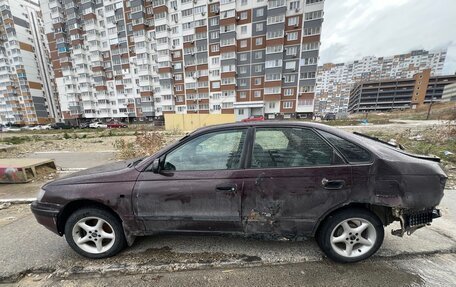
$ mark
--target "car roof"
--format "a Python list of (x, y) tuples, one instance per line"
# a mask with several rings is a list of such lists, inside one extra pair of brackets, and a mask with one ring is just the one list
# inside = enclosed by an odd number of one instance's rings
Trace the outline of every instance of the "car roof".
[(240, 122), (221, 124), (207, 126), (199, 128), (192, 132), (192, 134), (200, 133), (209, 131), (214, 130), (219, 130), (235, 128), (240, 127), (238, 128), (253, 127), (262, 127), (266, 126), (271, 127), (283, 127), (296, 126), (312, 128), (318, 128), (324, 130), (328, 129), (334, 130), (338, 130), (323, 124), (310, 122), (298, 121), (269, 120), (264, 121), (246, 122)]

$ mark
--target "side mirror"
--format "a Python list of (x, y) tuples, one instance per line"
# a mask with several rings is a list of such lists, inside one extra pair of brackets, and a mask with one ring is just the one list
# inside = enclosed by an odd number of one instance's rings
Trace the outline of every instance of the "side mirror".
[(160, 159), (158, 158), (154, 160), (152, 164), (152, 172), (157, 173), (159, 173), (161, 168), (160, 165)]

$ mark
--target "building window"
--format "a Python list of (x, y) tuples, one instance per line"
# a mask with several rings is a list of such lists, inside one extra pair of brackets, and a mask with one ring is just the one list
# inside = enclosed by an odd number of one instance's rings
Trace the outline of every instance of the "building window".
[(219, 52), (219, 44), (213, 44), (215, 45), (211, 45), (211, 52)]
[(255, 91), (254, 92), (254, 97), (257, 98), (261, 97), (261, 91), (257, 90)]
[(240, 43), (240, 47), (242, 48), (246, 48), (247, 46), (247, 40), (241, 40)]
[(255, 28), (256, 32), (264, 31), (263, 30), (264, 26), (263, 23), (257, 23), (256, 25), (255, 23)]
[(294, 90), (292, 89), (284, 89), (284, 95), (287, 96), (293, 96), (294, 94)]
[(293, 107), (293, 102), (291, 101), (284, 101), (283, 104), (283, 108), (286, 109), (292, 109)]
[(296, 17), (292, 17), (288, 18), (288, 26), (298, 26), (299, 17), (295, 16)]
[(239, 79), (239, 86), (242, 87), (247, 87), (247, 79)]
[(261, 85), (262, 81), (262, 78), (255, 78), (254, 80), (254, 84), (257, 85)]
[(254, 58), (257, 59), (261, 59), (262, 57), (262, 51), (257, 51), (255, 52), (254, 53)]
[(296, 62), (294, 61), (288, 61), (290, 62), (286, 62), (285, 67), (285, 69), (290, 69), (295, 70), (296, 68)]
[(284, 22), (285, 16), (285, 15), (281, 14), (283, 15), (269, 16), (267, 19), (267, 23), (268, 25), (277, 23), (281, 23)]
[(244, 113), (244, 109), (239, 109), (238, 111), (238, 115), (243, 115)]
[(298, 32), (289, 32), (287, 35), (287, 40), (289, 41), (293, 41), (298, 39)]
[(275, 102), (269, 102), (269, 109), (275, 109)]
[(289, 56), (296, 56), (298, 52), (298, 47), (294, 46), (295, 47), (287, 47), (286, 50), (286, 55)]
[(219, 31), (213, 31), (215, 32), (211, 32), (210, 35), (210, 39), (218, 39), (219, 37)]
[(254, 72), (257, 73), (262, 72), (263, 69), (261, 64), (257, 65), (255, 65), (254, 68)]
[(240, 19), (242, 20), (246, 20), (248, 18), (248, 14), (247, 11), (244, 11), (240, 13)]
[(248, 67), (246, 66), (241, 66), (239, 69), (239, 73), (242, 74), (246, 74), (248, 71)]
[(263, 44), (263, 38), (261, 37), (255, 39), (256, 46), (259, 46)]
[(241, 26), (241, 34), (247, 34), (247, 25), (243, 25), (245, 26)]
[(247, 61), (248, 59), (248, 54), (244, 53), (245, 54), (240, 54), (240, 61)]
[(264, 9), (262, 8), (258, 9), (256, 11), (256, 17), (260, 17), (264, 16)]
[(239, 95), (241, 99), (245, 99), (247, 97), (247, 93), (244, 91), (243, 91), (239, 93)]
[(211, 85), (213, 89), (219, 89), (220, 87), (220, 82), (218, 81), (214, 82), (211, 82)]
[(311, 20), (315, 19), (322, 18), (323, 14), (323, 11), (321, 10), (317, 11), (315, 11), (307, 13), (305, 13), (305, 20)]
[(266, 74), (265, 81), (279, 81), (281, 80), (281, 76), (283, 76), (279, 73), (275, 73), (271, 74)]
[(278, 87), (269, 87), (264, 89), (264, 94), (280, 94), (281, 92), (281, 88), (280, 86)]
[(300, 1), (291, 1), (289, 7), (290, 11), (291, 10), (299, 9), (300, 7)]
[(210, 19), (210, 24), (211, 26), (215, 26), (219, 25), (219, 19), (218, 17), (214, 17)]
[(285, 75), (284, 78), (284, 82), (287, 83), (293, 83), (295, 80), (295, 75)]

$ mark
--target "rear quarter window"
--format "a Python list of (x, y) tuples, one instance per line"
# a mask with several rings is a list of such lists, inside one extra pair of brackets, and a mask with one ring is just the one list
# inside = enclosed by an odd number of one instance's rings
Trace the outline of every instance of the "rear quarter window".
[(342, 155), (351, 163), (362, 163), (371, 161), (371, 154), (366, 150), (355, 144), (344, 139), (334, 135), (330, 133), (319, 130), (318, 132), (330, 142), (333, 146), (337, 148)]

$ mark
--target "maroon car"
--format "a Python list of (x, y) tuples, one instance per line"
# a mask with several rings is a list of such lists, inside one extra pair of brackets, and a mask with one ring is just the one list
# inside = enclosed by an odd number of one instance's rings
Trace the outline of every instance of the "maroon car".
[(264, 121), (264, 116), (260, 115), (253, 115), (249, 117), (241, 120), (243, 122), (251, 122), (260, 121)]
[(229, 124), (201, 128), (149, 157), (119, 162), (82, 171), (44, 185), (37, 199), (32, 205), (32, 210), (39, 222), (55, 233), (65, 236), (70, 246), (81, 255), (92, 258), (101, 258), (114, 255), (133, 242), (135, 237), (170, 232), (226, 233), (296, 239), (315, 236), (319, 245), (328, 257), (339, 262), (354, 262), (367, 258), (377, 251), (384, 239), (384, 227), (395, 221), (400, 221), (402, 227), (392, 233), (401, 236), (424, 226), (441, 215), (436, 207), (442, 199), (446, 177), (436, 158), (410, 154), (378, 140), (358, 134), (353, 134), (320, 124), (266, 121), (262, 122)]
[(107, 128), (126, 128), (129, 126), (125, 124), (120, 122), (110, 122), (108, 123), (107, 124)]

